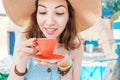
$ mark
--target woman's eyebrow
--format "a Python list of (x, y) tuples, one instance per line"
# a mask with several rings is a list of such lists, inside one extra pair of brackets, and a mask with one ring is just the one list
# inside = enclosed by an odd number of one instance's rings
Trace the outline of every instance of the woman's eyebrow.
[[(58, 5), (60, 6), (56, 6), (55, 9), (61, 7), (67, 8), (63, 5)], [(46, 6), (39, 4), (37, 5), (45, 8), (46, 8)]]
[(61, 7), (67, 8), (63, 5), (58, 5), (60, 6), (56, 6), (55, 9)]
[(46, 8), (46, 6), (39, 4), (37, 5), (45, 8)]

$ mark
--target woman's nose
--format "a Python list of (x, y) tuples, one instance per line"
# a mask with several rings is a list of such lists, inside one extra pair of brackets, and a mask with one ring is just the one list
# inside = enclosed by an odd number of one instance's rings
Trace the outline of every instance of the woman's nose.
[(53, 16), (51, 15), (49, 15), (46, 20), (46, 25), (51, 26), (53, 26), (55, 24), (55, 20)]

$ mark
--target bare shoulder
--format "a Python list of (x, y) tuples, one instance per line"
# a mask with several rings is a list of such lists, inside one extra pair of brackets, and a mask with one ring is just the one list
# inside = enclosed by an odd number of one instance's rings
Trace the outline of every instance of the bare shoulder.
[(84, 49), (82, 43), (77, 49), (73, 50), (73, 56), (72, 57), (73, 59), (77, 57), (82, 57), (83, 55), (83, 53)]

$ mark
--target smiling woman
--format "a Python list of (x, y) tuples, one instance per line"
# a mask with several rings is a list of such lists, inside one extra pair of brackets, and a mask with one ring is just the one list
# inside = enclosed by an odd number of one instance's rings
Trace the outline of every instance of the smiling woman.
[[(9, 76), (9, 80), (79, 80), (80, 78), (80, 71), (82, 60), (83, 51), (83, 47), (79, 38), (78, 33), (88, 28), (93, 25), (100, 20), (101, 14), (101, 5), (99, 0), (11, 0), (2, 0), (7, 13), (7, 14), (12, 21), (19, 26), (23, 27), (27, 27), (24, 30), (16, 35), (16, 39), (14, 55), (14, 61)], [(37, 38), (56, 38), (56, 44), (53, 53), (64, 56), (64, 58), (55, 63), (47, 62), (44, 60), (38, 60), (34, 59), (35, 55), (37, 54), (41, 54), (42, 52), (38, 46), (34, 46), (34, 44), (33, 43), (39, 39)], [(53, 57), (55, 56), (51, 55), (48, 57)], [(33, 47), (37, 48), (34, 51)], [(40, 51), (36, 51), (37, 49)]]

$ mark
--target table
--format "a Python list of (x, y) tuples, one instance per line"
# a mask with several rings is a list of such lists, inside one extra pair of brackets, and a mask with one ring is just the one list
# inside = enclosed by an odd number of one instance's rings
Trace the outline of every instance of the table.
[(103, 76), (107, 66), (107, 62), (109, 61), (116, 60), (118, 59), (106, 59), (105, 54), (103, 53), (85, 53), (83, 57), (83, 60), (81, 70), (80, 80), (103, 80)]
[(83, 61), (81, 69), (81, 74), (80, 72), (81, 76), (80, 74), (80, 80), (102, 80), (104, 71), (105, 71), (107, 64), (107, 62), (98, 62), (88, 63), (84, 63)]

